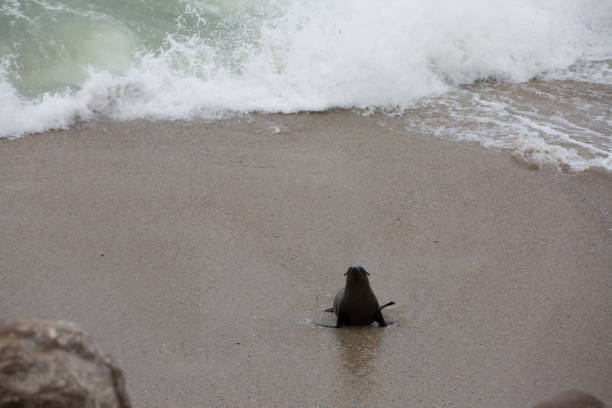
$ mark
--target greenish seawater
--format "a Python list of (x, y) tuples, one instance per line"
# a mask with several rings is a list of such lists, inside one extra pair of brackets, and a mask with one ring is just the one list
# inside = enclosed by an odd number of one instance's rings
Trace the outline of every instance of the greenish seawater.
[(31, 97), (68, 87), (79, 86), (87, 77), (88, 69), (105, 70), (117, 75), (140, 63), (143, 56), (159, 55), (175, 47), (167, 57), (171, 66), (184, 73), (205, 77), (213, 67), (237, 68), (244, 57), (244, 51), (256, 44), (262, 20), (270, 18), (278, 8), (262, 2), (212, 1), (207, 2), (171, 0), (130, 0), (116, 1), (108, 0), (96, 2), (80, 0), (6, 0), (0, 7), (0, 54), (7, 78), (21, 94)]

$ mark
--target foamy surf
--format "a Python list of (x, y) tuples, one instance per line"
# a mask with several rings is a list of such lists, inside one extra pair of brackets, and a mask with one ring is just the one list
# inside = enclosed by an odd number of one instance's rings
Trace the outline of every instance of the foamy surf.
[(612, 86), (595, 81), (586, 83), (572, 80), (537, 80), (516, 84), (493, 83), (464, 86), (441, 97), (422, 99), (404, 114), (406, 126), (411, 129), (418, 129), (442, 137), (477, 142), (488, 148), (509, 150), (513, 151), (513, 156), (533, 168), (543, 165), (553, 165), (564, 171), (581, 171), (594, 167), (612, 170), (612, 133), (611, 129), (612, 107), (609, 102), (612, 94)]
[[(609, 107), (599, 104), (600, 113), (589, 112), (597, 126), (571, 119), (564, 124), (545, 112), (531, 116), (529, 107), (516, 105), (512, 85), (521, 93), (520, 85), (538, 76), (543, 82), (568, 81), (598, 85), (608, 99), (612, 85), (612, 3), (605, 1), (509, 1), (414, 2), (361, 0), (296, 2), (286, 0), (234, 1), (106, 2), (99, 4), (76, 0), (11, 0), (0, 7), (0, 137), (18, 137), (30, 133), (69, 127), (75, 123), (103, 118), (125, 120), (141, 118), (160, 119), (220, 118), (234, 113), (320, 111), (335, 108), (385, 109), (405, 113), (407, 121), (437, 134), (478, 141), (487, 146), (516, 149), (541, 144), (590, 153), (571, 160), (565, 154), (547, 153), (551, 161), (570, 160), (575, 170), (601, 165), (612, 171), (610, 163), (612, 132)], [(431, 104), (447, 107), (447, 121), (432, 127), (431, 122), (409, 117), (411, 108)], [(480, 121), (482, 126), (455, 127), (457, 123)], [(463, 87), (482, 80), (495, 81), (491, 85)], [(499, 83), (511, 86), (505, 95), (497, 93)]]

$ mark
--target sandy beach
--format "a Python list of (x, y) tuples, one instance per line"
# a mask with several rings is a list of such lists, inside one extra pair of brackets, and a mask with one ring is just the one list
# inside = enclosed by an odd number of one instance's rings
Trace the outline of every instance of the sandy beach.
[[(527, 407), (572, 387), (585, 390), (612, 405), (612, 182), (609, 176), (592, 173), (564, 173), (552, 168), (529, 169), (504, 152), (488, 151), (477, 145), (451, 142), (404, 129), (399, 119), (340, 111), (315, 114), (253, 115), (214, 122), (101, 121), (12, 140), (0, 139), (0, 307), (2, 318), (31, 317), (72, 320), (88, 331), (123, 367), (132, 401), (135, 407)], [(397, 304), (383, 311), (390, 327), (326, 329), (312, 322), (334, 323), (333, 315), (324, 312), (341, 286), (347, 266), (359, 263), (371, 272), (371, 284), (381, 304), (393, 299)]]

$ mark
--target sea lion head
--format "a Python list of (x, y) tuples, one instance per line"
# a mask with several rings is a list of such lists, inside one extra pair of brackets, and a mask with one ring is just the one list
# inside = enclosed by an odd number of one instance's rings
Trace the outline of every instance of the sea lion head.
[(369, 282), (368, 276), (370, 275), (363, 267), (358, 265), (359, 266), (350, 266), (345, 274), (344, 274), (347, 278), (347, 283), (362, 283)]

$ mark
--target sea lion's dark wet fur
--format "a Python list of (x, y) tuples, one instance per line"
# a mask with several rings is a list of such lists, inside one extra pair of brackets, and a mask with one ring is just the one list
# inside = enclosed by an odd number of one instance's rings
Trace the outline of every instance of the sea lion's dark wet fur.
[(337, 317), (337, 322), (335, 326), (322, 326), (339, 328), (343, 325), (369, 325), (375, 321), (381, 326), (386, 326), (387, 324), (383, 318), (381, 310), (386, 307), (395, 303), (391, 302), (379, 307), (377, 299), (371, 288), (368, 277), (369, 273), (361, 266), (350, 266), (345, 274), (346, 278), (346, 282), (345, 287), (339, 290), (334, 300), (334, 304), (332, 309), (327, 311), (333, 311)]

